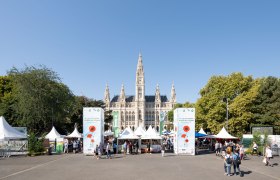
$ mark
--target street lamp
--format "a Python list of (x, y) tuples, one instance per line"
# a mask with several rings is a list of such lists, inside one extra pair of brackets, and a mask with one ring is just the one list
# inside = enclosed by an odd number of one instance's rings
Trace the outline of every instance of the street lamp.
[(228, 131), (228, 120), (229, 113), (228, 109), (229, 111), (228, 106), (228, 98), (223, 98), (223, 102), (226, 102), (226, 127)]

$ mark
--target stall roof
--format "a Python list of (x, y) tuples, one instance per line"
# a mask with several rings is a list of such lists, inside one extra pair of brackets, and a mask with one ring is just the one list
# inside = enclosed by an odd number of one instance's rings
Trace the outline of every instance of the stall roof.
[(51, 131), (45, 136), (45, 138), (51, 140), (49, 141), (54, 141), (55, 139), (63, 137), (57, 132), (57, 131), (54, 126), (53, 126)]
[(139, 139), (139, 137), (135, 135), (133, 131), (129, 128), (129, 127), (125, 129), (122, 133), (118, 139)]
[(144, 128), (139, 126), (135, 131), (135, 133), (134, 131), (135, 135), (139, 136), (143, 136), (145, 133), (146, 131), (143, 129)]
[(4, 140), (21, 139), (26, 139), (27, 137), (26, 135), (20, 132), (8, 124), (4, 117), (2, 115), (0, 118), (0, 140)]
[(82, 134), (78, 132), (77, 127), (75, 127), (74, 130), (70, 135), (66, 136), (68, 138), (82, 138)]
[(154, 130), (150, 125), (148, 129), (146, 132), (141, 138), (142, 139), (162, 139), (162, 137), (158, 135), (156, 131), (155, 132), (155, 128)]

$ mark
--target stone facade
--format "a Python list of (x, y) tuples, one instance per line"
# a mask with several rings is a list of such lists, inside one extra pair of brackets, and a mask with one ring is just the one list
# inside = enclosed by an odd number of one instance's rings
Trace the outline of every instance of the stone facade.
[(167, 96), (160, 95), (160, 90), (159, 85), (156, 86), (155, 95), (145, 95), (145, 80), (143, 64), (141, 52), (139, 55), (136, 73), (136, 80), (135, 95), (126, 95), (124, 85), (122, 85), (120, 95), (115, 96), (110, 100), (110, 94), (108, 84), (106, 87), (104, 97), (104, 101), (106, 105), (106, 110), (117, 111), (119, 114), (119, 128), (123, 129), (127, 127), (132, 127), (130, 128), (135, 129), (139, 126), (145, 127), (146, 128), (150, 125), (158, 130), (159, 126), (159, 122), (160, 112), (167, 112), (173, 109), (173, 108), (176, 103), (176, 94), (174, 84), (172, 84), (171, 93), (170, 99), (168, 100)]

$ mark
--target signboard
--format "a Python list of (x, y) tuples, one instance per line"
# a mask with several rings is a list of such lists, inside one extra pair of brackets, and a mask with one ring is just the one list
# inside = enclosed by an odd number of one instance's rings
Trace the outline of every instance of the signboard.
[(252, 130), (252, 134), (257, 133), (255, 132), (259, 132), (261, 134), (273, 135), (273, 127), (271, 126), (269, 127), (268, 125), (267, 127), (263, 126), (252, 126), (251, 129)]
[(174, 153), (176, 154), (195, 155), (195, 109), (193, 108), (178, 108), (174, 110), (174, 134), (175, 132), (174, 141)]
[(84, 154), (89, 155), (93, 155), (96, 147), (96, 145), (100, 145), (100, 143), (103, 143), (104, 139), (103, 133), (104, 131), (104, 110), (101, 108), (84, 107), (83, 110), (83, 150)]
[(159, 132), (161, 136), (164, 128), (164, 124), (167, 113), (163, 111), (161, 111), (160, 114), (160, 125)]
[(113, 118), (113, 128), (114, 136), (117, 137), (118, 137), (119, 133), (119, 123), (118, 125), (119, 121), (119, 112), (118, 111), (114, 111), (112, 112)]

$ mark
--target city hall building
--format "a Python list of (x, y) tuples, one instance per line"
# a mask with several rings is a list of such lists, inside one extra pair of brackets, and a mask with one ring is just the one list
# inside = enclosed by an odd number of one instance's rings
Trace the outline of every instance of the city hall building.
[(114, 113), (117, 113), (119, 117), (117, 123), (117, 127), (122, 130), (128, 127), (135, 129), (139, 126), (141, 126), (147, 129), (150, 124), (153, 127), (158, 130), (159, 128), (160, 113), (163, 112), (167, 113), (168, 111), (172, 110), (176, 103), (176, 94), (174, 84), (172, 83), (170, 98), (169, 100), (166, 95), (160, 95), (160, 89), (158, 85), (156, 86), (154, 95), (145, 95), (145, 80), (143, 64), (141, 52), (139, 55), (136, 73), (135, 91), (135, 95), (126, 95), (124, 85), (121, 86), (121, 90), (119, 95), (115, 96), (111, 99), (108, 85), (106, 87), (104, 97), (104, 101), (106, 105), (106, 110), (110, 110)]

